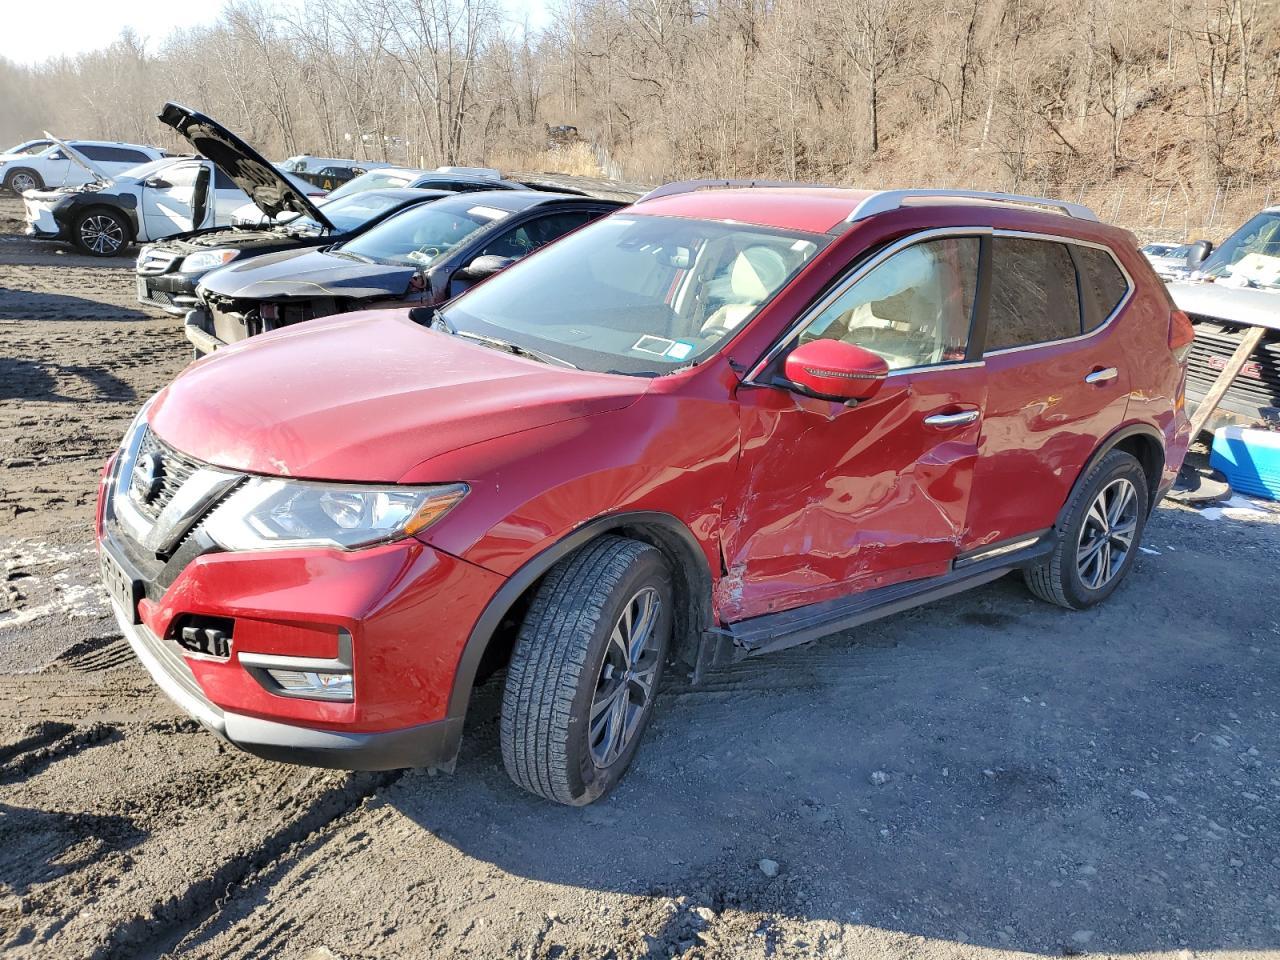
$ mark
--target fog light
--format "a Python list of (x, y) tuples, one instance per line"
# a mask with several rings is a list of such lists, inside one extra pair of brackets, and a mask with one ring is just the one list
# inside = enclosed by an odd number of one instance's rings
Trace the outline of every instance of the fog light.
[(267, 673), (282, 689), (292, 695), (325, 700), (351, 701), (353, 697), (352, 673), (343, 673), (300, 671), (281, 669), (267, 669)]

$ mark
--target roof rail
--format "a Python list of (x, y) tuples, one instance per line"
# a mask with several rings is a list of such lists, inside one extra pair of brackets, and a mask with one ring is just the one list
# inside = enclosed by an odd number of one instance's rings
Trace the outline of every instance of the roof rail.
[(662, 197), (693, 192), (704, 189), (717, 189), (743, 187), (786, 187), (797, 188), (842, 189), (833, 185), (795, 182), (751, 179), (698, 179), (669, 183), (659, 187), (643, 195), (636, 203), (640, 203)]
[(1036, 206), (1050, 209), (1074, 218), (1095, 221), (1099, 219), (1095, 213), (1083, 205), (1055, 199), (982, 191), (938, 189), (903, 189), (879, 191), (864, 200), (845, 218), (848, 223), (857, 222), (878, 214), (898, 209), (906, 199), (931, 197), (961, 199), (974, 199), (990, 202)]

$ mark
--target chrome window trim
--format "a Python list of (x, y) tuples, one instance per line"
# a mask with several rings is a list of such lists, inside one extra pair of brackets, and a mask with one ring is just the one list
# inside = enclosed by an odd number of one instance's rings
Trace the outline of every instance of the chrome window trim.
[[(1100, 324), (1091, 330), (1071, 337), (984, 351), (983, 358), (993, 357), (1082, 341), (1100, 334), (1108, 328), (1114, 319), (1132, 299), (1136, 291), (1136, 285), (1130, 273), (1106, 244), (1080, 239), (1033, 232), (998, 229), (993, 231), (993, 237), (1038, 240), (1096, 248), (1105, 252), (1120, 271), (1127, 284), (1126, 293)], [(1079, 307), (1083, 318), (1083, 303)]]
[[(993, 228), (989, 226), (967, 226), (934, 228), (914, 233), (893, 242), (865, 262), (853, 268), (834, 284), (831, 289), (798, 317), (787, 331), (752, 368), (744, 379), (743, 384), (762, 385), (756, 379), (771, 362), (785, 349), (825, 310), (872, 270), (902, 250), (917, 244), (948, 237), (980, 237), (993, 235)], [(891, 371), (890, 375), (925, 369), (954, 369), (973, 362), (957, 362), (949, 364), (937, 364)]]
[[(1103, 333), (1136, 294), (1136, 285), (1130, 273), (1108, 245), (1088, 240), (1052, 234), (1004, 229), (987, 226), (935, 228), (921, 231), (899, 239), (844, 276), (817, 302), (801, 314), (784, 335), (752, 368), (743, 381), (744, 385), (764, 386), (757, 379), (773, 360), (795, 340), (823, 311), (874, 268), (900, 251), (918, 243), (948, 237), (983, 236), (1038, 240), (1096, 248), (1105, 252), (1120, 271), (1127, 285), (1126, 293), (1097, 327), (1073, 337), (984, 351), (982, 360), (924, 365), (890, 371), (888, 377), (934, 370), (951, 370), (983, 366), (986, 358), (1081, 341)], [(1083, 304), (1079, 307), (1083, 318)]]

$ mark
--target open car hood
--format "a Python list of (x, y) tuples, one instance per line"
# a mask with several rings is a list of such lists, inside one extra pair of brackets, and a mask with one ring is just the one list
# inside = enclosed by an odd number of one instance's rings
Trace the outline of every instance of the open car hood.
[(114, 184), (113, 178), (92, 163), (89, 159), (65, 142), (52, 135), (48, 131), (44, 131), (44, 136), (53, 142), (71, 159), (87, 171), (98, 181), (106, 185)]
[(198, 112), (172, 102), (167, 102), (158, 116), (159, 120), (187, 139), (197, 152), (205, 156), (227, 175), (260, 209), (273, 219), (282, 212), (289, 211), (308, 216), (329, 230), (334, 229), (333, 225), (316, 206), (278, 170), (245, 143), (217, 122)]

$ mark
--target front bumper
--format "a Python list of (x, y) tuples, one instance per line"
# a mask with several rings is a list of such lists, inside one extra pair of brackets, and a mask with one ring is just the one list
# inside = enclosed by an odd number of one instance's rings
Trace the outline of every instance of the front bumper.
[[(187, 338), (201, 353), (208, 354), (229, 345), (229, 342), (218, 335), (219, 331), (211, 312), (202, 305), (198, 305), (185, 313), (184, 331)], [(244, 339), (243, 335), (234, 338), (234, 342)]]
[(196, 287), (201, 275), (175, 273), (159, 274), (148, 274), (138, 273), (136, 295), (139, 302), (157, 307), (175, 316), (183, 316), (197, 304)]
[(383, 732), (359, 733), (303, 727), (223, 710), (207, 699), (182, 655), (158, 638), (145, 624), (132, 624), (120, 606), (111, 604), (119, 627), (140, 661), (167, 697), (209, 730), (242, 750), (270, 760), (349, 770), (382, 770), (412, 767), (452, 767), (461, 741), (462, 719), (451, 718)]

